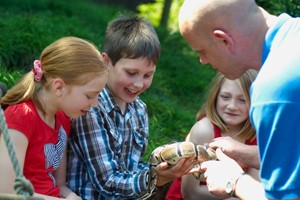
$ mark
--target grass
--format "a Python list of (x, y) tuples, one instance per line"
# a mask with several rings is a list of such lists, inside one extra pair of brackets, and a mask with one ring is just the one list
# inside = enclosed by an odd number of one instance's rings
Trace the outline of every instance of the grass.
[[(131, 13), (122, 7), (112, 7), (99, 4), (86, 0), (39, 0), (0, 0), (0, 7), (0, 80), (7, 83), (10, 88), (20, 77), (24, 73), (31, 69), (33, 60), (38, 58), (43, 48), (58, 38), (69, 35), (80, 37), (91, 41), (101, 49), (101, 45), (104, 35), (106, 26), (108, 22), (121, 13)], [(175, 140), (179, 141), (184, 139), (194, 122), (195, 115), (202, 102), (207, 86), (215, 72), (209, 66), (200, 66), (198, 56), (190, 48), (178, 32), (172, 33), (158, 27), (157, 32), (161, 42), (162, 50), (161, 57), (157, 65), (157, 69), (151, 87), (140, 96), (148, 106), (150, 125), (149, 146), (143, 159), (148, 161), (149, 155), (153, 149), (160, 145), (168, 143)]]

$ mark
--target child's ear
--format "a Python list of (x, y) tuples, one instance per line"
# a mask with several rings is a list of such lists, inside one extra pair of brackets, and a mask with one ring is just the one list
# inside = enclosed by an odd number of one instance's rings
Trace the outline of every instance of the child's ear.
[(61, 78), (57, 78), (53, 80), (52, 84), (52, 88), (55, 94), (59, 96), (61, 96), (64, 92), (66, 84), (65, 83)]
[(213, 31), (213, 35), (218, 39), (222, 40), (223, 44), (227, 47), (229, 51), (233, 52), (234, 48), (234, 40), (231, 36), (231, 35), (226, 32), (217, 29)]
[(106, 66), (110, 66), (108, 65), (112, 62), (111, 61), (108, 55), (104, 52), (100, 55), (102, 55), (104, 62), (106, 65)]

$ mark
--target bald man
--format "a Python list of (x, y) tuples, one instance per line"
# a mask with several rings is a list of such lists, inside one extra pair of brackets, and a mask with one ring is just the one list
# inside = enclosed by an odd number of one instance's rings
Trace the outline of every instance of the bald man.
[[(300, 77), (300, 19), (292, 17), (284, 13), (278, 16), (271, 15), (261, 7), (257, 6), (254, 0), (185, 0), (181, 8), (179, 16), (179, 27), (182, 35), (193, 49), (199, 53), (201, 64), (209, 64), (216, 70), (222, 73), (229, 79), (236, 79), (249, 69), (254, 69), (259, 71), (258, 75), (251, 88), (251, 99), (250, 118), (257, 132), (260, 163), (260, 177), (261, 183), (256, 181), (249, 176), (243, 174), (243, 171), (237, 163), (226, 155), (225, 146), (218, 146), (217, 153), (219, 160), (206, 162), (201, 166), (207, 179), (208, 188), (211, 193), (222, 198), (233, 196), (243, 199), (255, 200), (270, 199), (300, 199)], [(241, 157), (246, 156), (250, 152), (239, 152)]]

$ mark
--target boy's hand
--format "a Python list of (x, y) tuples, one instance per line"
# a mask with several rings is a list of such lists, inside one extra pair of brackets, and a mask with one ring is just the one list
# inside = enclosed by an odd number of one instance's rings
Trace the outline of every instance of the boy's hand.
[(186, 174), (192, 173), (194, 170), (198, 170), (197, 169), (193, 169), (194, 167), (198, 162), (195, 158), (191, 157), (190, 158), (186, 158), (182, 159), (177, 163), (174, 165), (170, 165), (166, 162), (163, 162), (159, 164), (156, 168), (157, 178), (157, 186), (161, 186), (169, 182)]

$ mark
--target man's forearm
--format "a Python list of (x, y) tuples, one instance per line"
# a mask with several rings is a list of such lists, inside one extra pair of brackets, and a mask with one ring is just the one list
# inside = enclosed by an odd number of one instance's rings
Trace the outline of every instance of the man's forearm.
[(251, 200), (256, 199), (263, 200), (267, 200), (267, 198), (265, 197), (263, 185), (259, 182), (254, 179), (250, 176), (245, 174), (241, 177), (240, 177), (236, 183), (235, 192), (234, 196), (238, 197), (239, 199), (246, 200)]
[(249, 167), (254, 168), (258, 170), (260, 169), (260, 164), (258, 148), (257, 146), (250, 145), (246, 145), (246, 148), (248, 148), (243, 151), (246, 152), (246, 155), (242, 156), (241, 158), (243, 162), (244, 163)]

